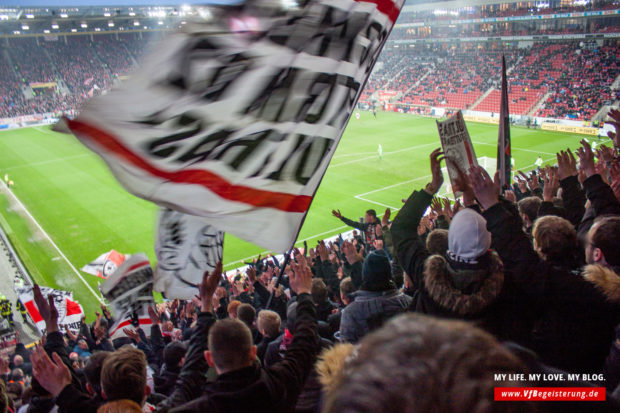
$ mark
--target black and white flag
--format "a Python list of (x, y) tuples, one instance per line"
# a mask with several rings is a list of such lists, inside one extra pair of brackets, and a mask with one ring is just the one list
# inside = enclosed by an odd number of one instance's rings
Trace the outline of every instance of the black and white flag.
[(313, 197), (340, 139), (348, 120), (405, 0), (301, 0), (296, 8), (273, 9), (274, 2), (257, 0), (250, 3), (234, 16), (226, 15), (211, 22), (188, 22), (180, 32), (170, 35), (144, 61), (141, 69), (128, 80), (107, 94), (88, 101), (77, 120), (67, 120), (70, 129), (83, 143), (103, 157), (120, 183), (134, 195), (182, 212), (203, 217), (219, 229), (274, 251), (285, 251), (293, 245)]
[(148, 314), (148, 306), (154, 306), (153, 292), (153, 272), (148, 259), (144, 253), (138, 253), (127, 258), (109, 278), (100, 287), (101, 292), (108, 302), (115, 321), (109, 330), (110, 337), (114, 339), (125, 336), (123, 328), (141, 327), (146, 335), (149, 336), (152, 323)]
[(154, 289), (164, 294), (167, 299), (190, 299), (198, 293), (197, 285), (201, 283), (205, 271), (212, 271), (223, 256), (224, 233), (206, 222), (203, 218), (185, 214), (180, 212), (164, 208), (160, 212), (158, 228), (158, 238), (155, 246), (155, 250), (158, 261), (154, 276)]

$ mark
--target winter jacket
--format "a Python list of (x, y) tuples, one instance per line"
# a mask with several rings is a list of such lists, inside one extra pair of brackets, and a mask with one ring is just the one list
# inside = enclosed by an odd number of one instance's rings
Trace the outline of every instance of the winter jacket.
[(381, 325), (386, 319), (403, 312), (411, 305), (412, 299), (408, 296), (397, 290), (390, 290), (381, 292), (367, 291), (361, 290), (353, 293), (354, 301), (349, 304), (342, 312), (340, 327), (340, 340), (355, 343), (371, 330)]
[(174, 392), (169, 399), (158, 406), (157, 411), (184, 412), (190, 411), (203, 412), (248, 412), (259, 413), (292, 411), (307, 376), (313, 365), (319, 348), (316, 330), (316, 313), (309, 294), (302, 294), (298, 296), (297, 318), (294, 338), (283, 360), (268, 368), (261, 367), (257, 364), (241, 369), (219, 375), (214, 383), (205, 384), (206, 363), (203, 354), (206, 349), (209, 328), (215, 320), (212, 315), (200, 314), (197, 328), (190, 342), (187, 356)]
[[(394, 220), (391, 230), (398, 258), (405, 271), (413, 280), (414, 299), (410, 310), (445, 318), (451, 318), (471, 321), (502, 340), (512, 340), (526, 345), (531, 327), (531, 316), (521, 310), (529, 304), (521, 295), (512, 274), (506, 273), (501, 260), (497, 254), (489, 251), (484, 258), (485, 265), (477, 269), (456, 269), (443, 257), (438, 255), (430, 256), (423, 241), (417, 236), (417, 227), (424, 212), (432, 200), (432, 196), (425, 191), (414, 191)], [(519, 217), (517, 210), (513, 210), (512, 215)]]
[(520, 289), (539, 295), (536, 326), (532, 338), (531, 347), (540, 355), (543, 362), (570, 372), (580, 373), (589, 372), (600, 372), (614, 337), (614, 328), (620, 321), (620, 276), (611, 269), (596, 265), (587, 266), (583, 271), (572, 271), (543, 261), (534, 250), (531, 243), (525, 234), (517, 229), (521, 226), (520, 219), (507, 211), (503, 204), (499, 203), (485, 211), (484, 215), (487, 220), (487, 228), (492, 234), (493, 246), (501, 257), (506, 269), (514, 273), (521, 284)]

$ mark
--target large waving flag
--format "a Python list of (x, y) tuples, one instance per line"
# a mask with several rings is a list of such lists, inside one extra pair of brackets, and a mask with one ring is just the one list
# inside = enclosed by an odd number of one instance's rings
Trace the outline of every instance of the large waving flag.
[(505, 189), (511, 185), (511, 173), (512, 169), (511, 156), (510, 119), (509, 117), (508, 92), (505, 58), (502, 54), (502, 69), (501, 92), (500, 114), (498, 140), (497, 165), (497, 169), (499, 172), (500, 188)]
[(285, 251), (293, 245), (313, 197), (339, 141), (346, 124), (405, 0), (305, 0), (296, 8), (275, 9), (275, 2), (259, 1), (249, 2), (239, 13), (216, 16), (211, 23), (193, 22), (185, 25), (183, 31), (171, 35), (160, 44), (130, 79), (106, 95), (89, 100), (76, 120), (68, 120), (69, 127), (80, 140), (103, 158), (122, 185), (135, 195), (181, 212), (201, 216), (218, 229), (274, 251)]

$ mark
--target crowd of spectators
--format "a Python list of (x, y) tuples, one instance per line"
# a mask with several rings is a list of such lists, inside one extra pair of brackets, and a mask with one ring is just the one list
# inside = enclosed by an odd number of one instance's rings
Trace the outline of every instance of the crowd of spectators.
[[(336, 208), (333, 217), (354, 228), (353, 237), (293, 251), (287, 265), (272, 256), (257, 258), (231, 279), (222, 276), (222, 263), (204, 277), (193, 300), (169, 300), (148, 311), (153, 324), (148, 334), (137, 324), (124, 328), (125, 337), (109, 338), (114, 317), (104, 305), (91, 325), (83, 320), (78, 333), (59, 331), (53, 297), (46, 300), (35, 285), (34, 299), (47, 328), (42, 342), (30, 352), (20, 343), (9, 360), (0, 359), (0, 401), (16, 412), (77, 412), (170, 412), (193, 411), (311, 412), (564, 411), (613, 412), (620, 408), (620, 169), (620, 111), (609, 112), (616, 132), (609, 132), (614, 147), (599, 146), (594, 152), (586, 139), (574, 155), (570, 150), (557, 153), (557, 163), (526, 174), (520, 171), (515, 184), (502, 190), (482, 167), (460, 172), (454, 185), (463, 195), (456, 202), (435, 197), (443, 182), (440, 148), (430, 154), (431, 178), (427, 185), (412, 191), (393, 220), (389, 209), (381, 216), (369, 209), (362, 222), (344, 217)], [(534, 386), (579, 388), (606, 392), (605, 401), (588, 404), (529, 402), (494, 404), (494, 387), (528, 388)], [(537, 379), (526, 373), (553, 375), (554, 379)], [(578, 374), (579, 378), (567, 381), (568, 373)]]
[[(382, 98), (372, 93), (382, 90), (402, 92), (400, 99), (391, 103), (499, 112), (499, 84), (501, 77), (501, 54), (505, 55), (508, 69), (509, 97), (513, 114), (527, 114), (549, 92), (550, 96), (536, 114), (545, 117), (590, 120), (603, 105), (612, 103), (615, 99), (611, 86), (620, 73), (619, 59), (620, 47), (613, 44), (600, 46), (596, 43), (570, 42), (537, 42), (527, 48), (506, 48), (499, 50), (487, 50), (476, 45), (456, 47), (439, 45), (410, 48), (393, 48), (389, 50), (388, 64), (377, 66), (360, 101)], [(490, 94), (476, 104), (477, 99), (490, 90)], [(397, 62), (402, 70), (394, 69), (393, 62)]]

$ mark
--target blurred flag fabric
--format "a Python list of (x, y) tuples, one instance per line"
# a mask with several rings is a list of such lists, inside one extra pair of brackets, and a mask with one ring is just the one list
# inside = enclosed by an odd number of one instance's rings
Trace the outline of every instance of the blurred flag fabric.
[(105, 95), (89, 100), (75, 120), (66, 120), (70, 129), (83, 143), (102, 157), (121, 184), (134, 195), (184, 213), (201, 216), (218, 229), (273, 251), (286, 251), (293, 245), (311, 202), (358, 99), (405, 0), (299, 0), (299, 6), (287, 8), (276, 2), (259, 0), (246, 3), (233, 11), (212, 9), (213, 19), (188, 21), (179, 32), (169, 35), (143, 61), (141, 68), (127, 80)]
[(505, 57), (502, 54), (502, 69), (501, 92), (500, 114), (498, 140), (497, 167), (499, 174), (500, 187), (503, 189), (510, 189), (512, 174), (511, 149), (510, 126), (508, 94)]
[(162, 209), (159, 216), (158, 235), (155, 250), (157, 258), (157, 264), (154, 274), (154, 290), (163, 293), (166, 298), (188, 300), (198, 294), (197, 285), (201, 283), (205, 271), (212, 271), (223, 256), (224, 233), (206, 222), (203, 218), (185, 214), (169, 209)]
[(109, 252), (102, 254), (96, 259), (82, 268), (82, 271), (99, 277), (106, 280), (125, 260), (125, 255), (111, 249)]
[(138, 253), (127, 257), (114, 273), (100, 287), (101, 292), (108, 302), (108, 306), (114, 317), (115, 322), (109, 329), (109, 334), (112, 339), (125, 337), (124, 328), (134, 329), (139, 326), (148, 337), (150, 333), (152, 322), (148, 314), (148, 307), (155, 305), (152, 292), (153, 280), (153, 272), (148, 259), (144, 253)]

